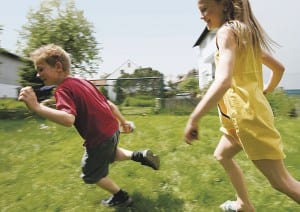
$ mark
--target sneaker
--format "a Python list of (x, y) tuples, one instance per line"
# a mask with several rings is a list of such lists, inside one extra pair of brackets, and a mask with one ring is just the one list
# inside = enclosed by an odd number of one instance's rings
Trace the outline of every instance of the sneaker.
[(154, 169), (155, 170), (159, 170), (160, 166), (160, 160), (159, 156), (155, 155), (151, 150), (144, 150), (142, 153), (143, 157), (141, 161), (141, 164), (144, 165), (148, 166)]
[(106, 200), (102, 200), (102, 205), (103, 205), (107, 207), (128, 207), (132, 205), (133, 203), (133, 201), (131, 197), (126, 193), (125, 197), (121, 199), (116, 198), (114, 195), (107, 199)]

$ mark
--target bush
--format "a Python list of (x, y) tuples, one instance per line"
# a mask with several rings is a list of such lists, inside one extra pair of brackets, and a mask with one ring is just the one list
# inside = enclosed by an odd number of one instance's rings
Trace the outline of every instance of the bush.
[(21, 102), (11, 98), (2, 98), (4, 99), (0, 99), (0, 119), (22, 119), (28, 117), (30, 114), (24, 103)]
[(126, 98), (122, 104), (122, 106), (131, 107), (154, 107), (155, 105), (155, 98), (151, 96), (140, 96), (130, 97), (131, 96), (127, 97)]
[(299, 102), (299, 98), (298, 100), (297, 97), (289, 96), (286, 94), (281, 90), (277, 90), (273, 92), (266, 95), (267, 98), (272, 108), (275, 117), (276, 116), (286, 116), (284, 117), (293, 116), (293, 117), (297, 116), (297, 112), (296, 114), (297, 108), (297, 102)]

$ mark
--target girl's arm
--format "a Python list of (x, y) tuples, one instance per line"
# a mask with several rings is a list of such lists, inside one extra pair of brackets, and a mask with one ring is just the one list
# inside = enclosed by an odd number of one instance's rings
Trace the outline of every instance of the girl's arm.
[(229, 88), (230, 88), (232, 80), (232, 74), (234, 66), (236, 55), (235, 48), (236, 50), (236, 43), (235, 36), (231, 29), (227, 27), (224, 27), (218, 30), (217, 37), (217, 42), (219, 50), (219, 62), (216, 70), (215, 79), (211, 85), (202, 99), (191, 114), (186, 126), (185, 133), (185, 138), (187, 143), (191, 144), (191, 140), (197, 139), (198, 132), (198, 122), (211, 108), (216, 106), (218, 102)]
[(267, 83), (264, 87), (264, 93), (268, 93), (273, 91), (277, 86), (282, 78), (285, 69), (284, 67), (281, 63), (272, 56), (266, 52), (262, 52), (262, 60), (263, 64), (267, 66), (271, 71), (271, 75)]

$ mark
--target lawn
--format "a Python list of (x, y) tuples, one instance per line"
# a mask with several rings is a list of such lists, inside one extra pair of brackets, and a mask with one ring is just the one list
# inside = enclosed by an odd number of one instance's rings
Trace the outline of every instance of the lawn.
[[(218, 118), (213, 115), (206, 116), (201, 122), (201, 140), (190, 146), (183, 142), (182, 133), (188, 116), (162, 115), (127, 115), (128, 120), (133, 120), (137, 128), (133, 134), (121, 134), (120, 146), (133, 150), (149, 148), (161, 156), (161, 170), (157, 171), (130, 161), (116, 163), (111, 166), (110, 175), (120, 186), (131, 194), (135, 202), (133, 209), (118, 210), (103, 208), (100, 203), (102, 199), (110, 195), (95, 186), (84, 184), (80, 177), (80, 170), (81, 156), (83, 152), (82, 141), (73, 128), (66, 128), (42, 119), (30, 117), (24, 120), (0, 120), (0, 138), (1, 142), (0, 157), (0, 212), (9, 211), (82, 211), (86, 212), (103, 211), (179, 212), (219, 211), (218, 205), (228, 199), (234, 199), (234, 193), (223, 170), (215, 160), (212, 155), (220, 134), (218, 130)], [(250, 195), (256, 207), (258, 212), (275, 212), (300, 211), (300, 207), (288, 198), (271, 188), (266, 180), (254, 167), (242, 152), (237, 158), (245, 173)], [(287, 155), (285, 163), (292, 174), (300, 180), (300, 170), (299, 166), (300, 158), (299, 150), (300, 134), (300, 119), (277, 118), (276, 123), (283, 137), (285, 151)]]

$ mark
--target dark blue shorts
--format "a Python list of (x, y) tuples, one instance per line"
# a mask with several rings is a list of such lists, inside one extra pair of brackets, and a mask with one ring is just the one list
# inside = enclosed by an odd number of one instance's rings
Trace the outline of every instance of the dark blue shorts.
[(100, 179), (107, 176), (109, 172), (109, 164), (113, 162), (114, 162), (115, 158), (116, 151), (119, 139), (119, 135), (120, 133), (118, 130), (111, 138), (104, 142), (92, 148), (87, 148), (86, 146), (82, 159), (82, 172), (81, 176), (85, 183), (89, 184), (93, 184), (97, 183)]

